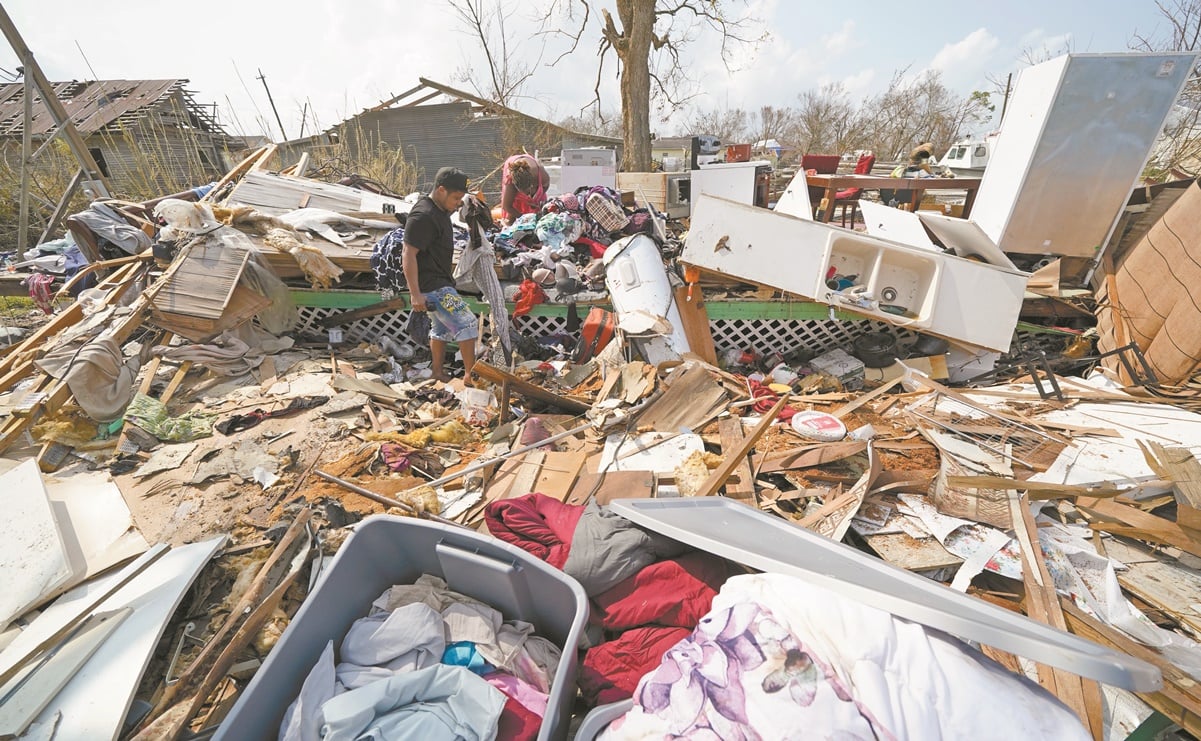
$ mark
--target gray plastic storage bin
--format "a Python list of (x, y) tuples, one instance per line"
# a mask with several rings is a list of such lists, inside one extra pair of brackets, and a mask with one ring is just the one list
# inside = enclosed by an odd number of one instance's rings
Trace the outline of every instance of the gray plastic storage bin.
[(609, 724), (629, 711), (633, 706), (633, 699), (627, 699), (594, 708), (584, 719), (579, 727), (573, 741), (593, 741)]
[(372, 601), (394, 584), (412, 583), (425, 572), (442, 577), (455, 590), (496, 607), (508, 619), (518, 619), (534, 623), (537, 633), (558, 644), (563, 650), (538, 739), (565, 739), (576, 694), (577, 646), (588, 617), (588, 600), (579, 582), (515, 546), (466, 529), (404, 517), (377, 515), (363, 520), (350, 535), (217, 732), (217, 741), (245, 741), (277, 738), (282, 717), (329, 640), (337, 646), (354, 621), (368, 614)]

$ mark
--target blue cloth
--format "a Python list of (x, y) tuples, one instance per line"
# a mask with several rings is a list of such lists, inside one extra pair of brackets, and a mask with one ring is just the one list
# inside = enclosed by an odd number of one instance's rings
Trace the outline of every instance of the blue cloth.
[(490, 672), (494, 669), (479, 653), (474, 643), (469, 641), (462, 641), (448, 644), (442, 656), (442, 664), (465, 667), (475, 674), (482, 675)]

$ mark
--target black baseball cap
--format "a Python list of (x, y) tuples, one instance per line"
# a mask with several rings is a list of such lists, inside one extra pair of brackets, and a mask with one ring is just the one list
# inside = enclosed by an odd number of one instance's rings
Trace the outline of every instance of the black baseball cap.
[(435, 187), (444, 186), (446, 190), (454, 192), (467, 192), (468, 188), (468, 178), (466, 174), (456, 168), (450, 167), (444, 167), (439, 170), (435, 177)]

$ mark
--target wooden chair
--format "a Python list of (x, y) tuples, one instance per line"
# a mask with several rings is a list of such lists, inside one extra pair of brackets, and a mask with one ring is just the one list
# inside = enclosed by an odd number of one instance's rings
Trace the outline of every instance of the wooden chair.
[[(841, 207), (841, 224), (842, 228), (847, 228), (847, 212), (849, 207), (851, 213), (850, 218), (851, 228), (853, 228), (858, 212), (858, 203), (862, 193), (862, 188), (849, 188), (836, 192), (833, 208), (837, 209)], [(853, 173), (857, 175), (869, 175), (874, 165), (875, 155), (869, 153), (860, 156), (854, 169)]]

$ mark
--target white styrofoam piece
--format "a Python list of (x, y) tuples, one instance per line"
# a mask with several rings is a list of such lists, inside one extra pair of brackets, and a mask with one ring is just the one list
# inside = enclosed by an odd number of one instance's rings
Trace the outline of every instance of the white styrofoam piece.
[(82, 667), (133, 610), (127, 608), (109, 613), (97, 614), (42, 665), (32, 664), (0, 689), (0, 697), (6, 698), (0, 705), (0, 737), (20, 736), (78, 670)]
[[(225, 535), (174, 548), (148, 566), (144, 571), (102, 603), (96, 610), (105, 611), (131, 607), (134, 611), (39, 715), (37, 722), (47, 721), (57, 712), (63, 713), (56, 738), (69, 739), (116, 739), (119, 733), (140, 680), (168, 623), (188, 589), (203, 568), (228, 539)], [(63, 625), (88, 601), (121, 578), (123, 570), (88, 582), (67, 593), (44, 611), (0, 657), (0, 665), (7, 665)]]
[(4, 587), (0, 592), (0, 626), (5, 626), (30, 608), (35, 606), (58, 588), (83, 571), (82, 559), (72, 559), (64, 539), (62, 527), (48, 496), (36, 461), (32, 458), (0, 477), (0, 507), (4, 513), (3, 524), (0, 528), (0, 574), (4, 574)]
[(945, 246), (961, 257), (977, 257), (992, 265), (1016, 271), (1017, 267), (979, 226), (973, 221), (954, 217), (931, 211), (919, 211), (916, 215), (924, 226), (934, 233)]
[(721, 497), (672, 499), (628, 499), (611, 502), (610, 510), (645, 528), (765, 572), (788, 574), (901, 617), (966, 639), (977, 641), (1112, 685), (1143, 692), (1157, 690), (1163, 686), (1161, 670), (1151, 664), (945, 587), (941, 584), (737, 502)]
[[(936, 253), (821, 223), (806, 221), (704, 194), (696, 202), (681, 261), (842, 308), (891, 324), (994, 350), (1008, 351), (1022, 303), (1028, 275), (946, 254)], [(826, 287), (828, 270), (844, 275), (855, 275), (869, 297), (879, 300), (885, 293), (897, 293), (886, 302), (906, 307), (916, 316), (903, 316), (847, 303)]]
[(875, 202), (861, 200), (859, 206), (864, 219), (865, 227), (868, 234), (926, 250), (938, 251), (916, 214)]
[(784, 214), (809, 221), (813, 221), (812, 205), (809, 194), (805, 170), (798, 170), (776, 202), (774, 209), (776, 213)]

